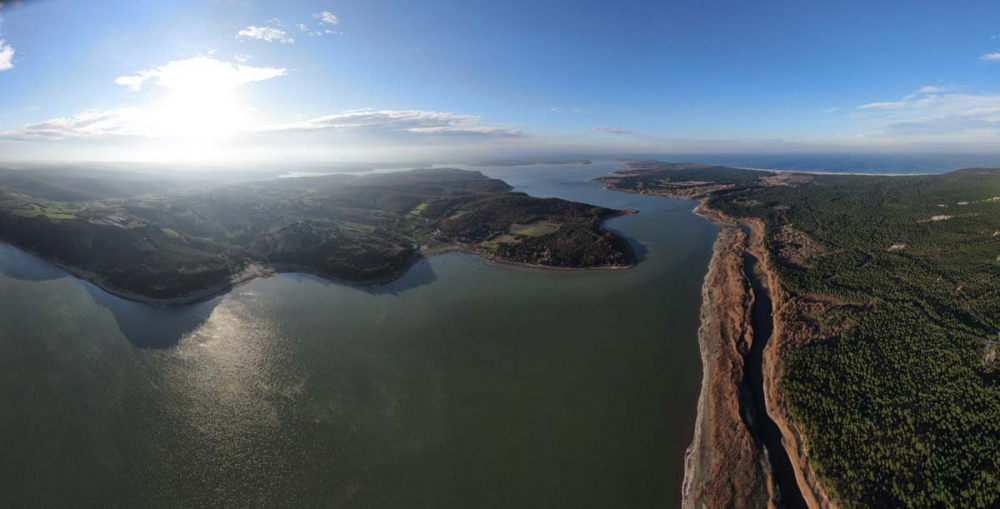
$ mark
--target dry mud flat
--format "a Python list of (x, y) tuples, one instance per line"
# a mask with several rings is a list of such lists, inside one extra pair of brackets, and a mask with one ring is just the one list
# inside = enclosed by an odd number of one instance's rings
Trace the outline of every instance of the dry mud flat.
[(682, 506), (686, 508), (742, 507), (781, 507), (779, 496), (769, 463), (759, 442), (752, 434), (751, 400), (745, 377), (744, 356), (754, 342), (750, 315), (754, 297), (753, 291), (745, 274), (743, 252), (748, 252), (757, 258), (767, 281), (774, 308), (774, 331), (764, 352), (762, 367), (767, 414), (780, 429), (783, 447), (787, 453), (802, 497), (810, 508), (835, 508), (808, 463), (804, 437), (791, 421), (780, 386), (781, 358), (788, 349), (807, 341), (816, 334), (814, 317), (822, 315), (825, 303), (795, 297), (783, 291), (773, 271), (763, 241), (763, 223), (748, 221), (750, 236), (746, 235), (737, 222), (709, 208), (702, 202), (694, 211), (722, 227), (715, 244), (709, 269), (704, 282), (699, 341), (704, 371), (694, 440), (686, 455)]
[(759, 451), (742, 415), (742, 409), (750, 397), (743, 383), (744, 375), (743, 353), (752, 339), (752, 331), (749, 326), (751, 295), (745, 278), (742, 254), (747, 236), (738, 228), (729, 225), (721, 231), (715, 243), (713, 255), (703, 288), (703, 299), (699, 340), (703, 366), (703, 377), (694, 439), (686, 455), (683, 494), (683, 508), (715, 507), (740, 507), (753, 508), (773, 506), (773, 485), (765, 458)]

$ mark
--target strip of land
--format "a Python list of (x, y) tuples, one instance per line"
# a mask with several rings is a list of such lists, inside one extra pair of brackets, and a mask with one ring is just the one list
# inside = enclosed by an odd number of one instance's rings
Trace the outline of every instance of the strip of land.
[[(619, 191), (703, 200), (698, 210), (723, 226), (706, 280), (700, 337), (705, 374), (696, 435), (687, 459), (684, 505), (688, 507), (759, 507), (764, 493), (770, 494), (769, 505), (780, 505), (766, 461), (760, 461), (761, 438), (753, 436), (753, 454), (739, 437), (754, 430), (742, 409), (743, 366), (739, 353), (747, 346), (747, 295), (734, 253), (746, 249), (758, 259), (772, 298), (774, 331), (762, 359), (766, 413), (778, 426), (804, 502), (810, 507), (934, 507), (938, 506), (995, 507), (1000, 501), (1000, 369), (995, 361), (1000, 320), (1000, 240), (996, 235), (1000, 211), (1000, 169), (967, 169), (939, 175), (883, 176), (760, 171), (708, 165), (634, 161), (609, 176), (595, 180)], [(951, 206), (963, 210), (946, 221), (926, 221)], [(751, 236), (744, 245), (733, 224), (748, 226)]]
[(542, 199), (515, 192), (505, 182), (484, 176), (481, 172), (442, 168), (359, 176), (333, 175), (182, 187), (173, 182), (72, 176), (35, 171), (0, 170), (0, 239), (56, 264), (68, 272), (122, 298), (157, 305), (183, 305), (210, 299), (252, 279), (282, 272), (304, 272), (335, 281), (366, 285), (387, 283), (403, 275), (415, 262), (443, 251), (460, 250), (503, 263), (551, 269), (617, 269), (631, 267), (635, 259), (626, 239), (600, 227), (609, 218), (635, 212), (615, 210), (557, 199)]

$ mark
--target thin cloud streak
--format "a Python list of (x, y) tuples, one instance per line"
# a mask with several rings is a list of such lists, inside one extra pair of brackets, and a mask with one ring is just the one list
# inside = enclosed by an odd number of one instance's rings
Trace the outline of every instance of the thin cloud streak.
[(277, 28), (249, 26), (245, 29), (239, 31), (237, 37), (244, 39), (249, 39), (262, 40), (268, 42), (278, 42), (282, 44), (295, 44), (295, 39), (288, 36), (285, 31)]
[(598, 127), (595, 129), (599, 132), (606, 134), (625, 136), (632, 136), (636, 134), (635, 132), (629, 129), (621, 127)]

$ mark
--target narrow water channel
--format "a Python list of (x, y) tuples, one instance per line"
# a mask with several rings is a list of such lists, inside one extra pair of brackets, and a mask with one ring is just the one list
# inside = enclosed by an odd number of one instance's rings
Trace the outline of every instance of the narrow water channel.
[(781, 434), (778, 427), (767, 413), (764, 395), (762, 359), (764, 350), (773, 333), (773, 308), (768, 289), (763, 282), (757, 266), (759, 261), (748, 252), (744, 252), (744, 270), (755, 295), (751, 311), (751, 323), (753, 330), (753, 340), (751, 348), (745, 357), (746, 379), (751, 391), (752, 405), (751, 411), (753, 418), (755, 436), (763, 442), (774, 477), (779, 490), (782, 506), (788, 509), (807, 508), (797, 484), (789, 457), (781, 443)]

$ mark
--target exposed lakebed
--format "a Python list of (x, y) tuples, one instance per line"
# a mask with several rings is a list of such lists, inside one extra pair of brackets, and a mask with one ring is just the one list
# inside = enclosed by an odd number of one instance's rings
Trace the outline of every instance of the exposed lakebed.
[(555, 272), (499, 265), (465, 253), (448, 253), (420, 262), (398, 281), (379, 287), (351, 287), (304, 275), (288, 274), (253, 281), (211, 301), (180, 308), (155, 308), (118, 299), (9, 246), (0, 245), (0, 440), (4, 445), (0, 500), (11, 506), (207, 506), (335, 505), (341, 507), (667, 507), (679, 502), (684, 450), (692, 437), (701, 370), (696, 339), (701, 286), (717, 228), (691, 213), (693, 202), (612, 192), (584, 180), (611, 172), (615, 163), (477, 168), (534, 196), (552, 196), (641, 213), (612, 219), (605, 225), (631, 238), (643, 260), (631, 271)]

